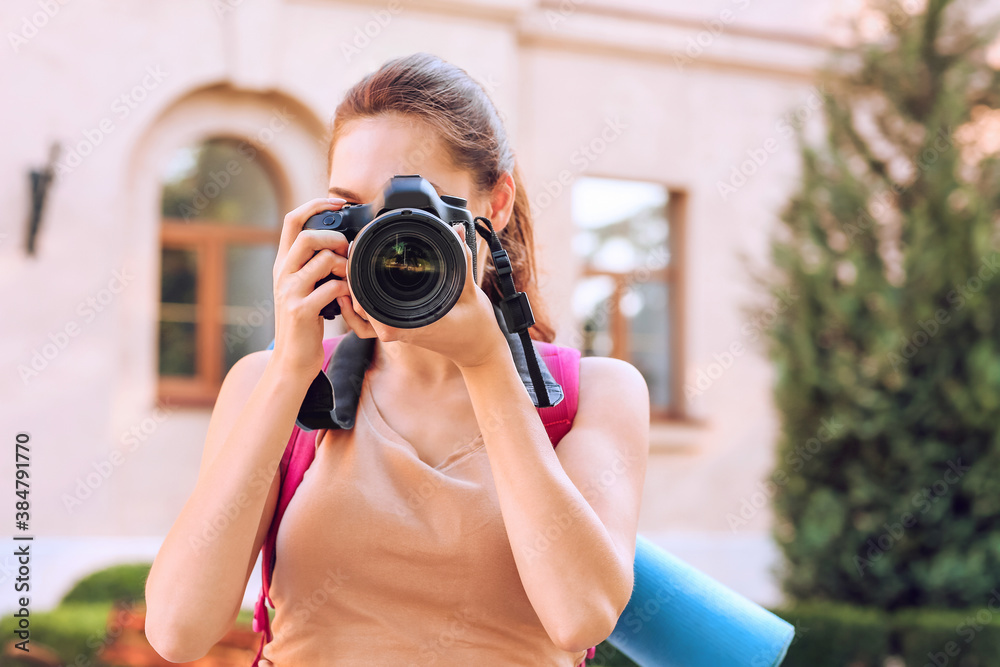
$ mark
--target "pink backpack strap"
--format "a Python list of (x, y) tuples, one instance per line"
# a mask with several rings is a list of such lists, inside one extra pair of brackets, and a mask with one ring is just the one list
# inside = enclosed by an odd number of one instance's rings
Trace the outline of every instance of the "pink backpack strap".
[[(285, 512), (306, 471), (315, 457), (317, 431), (308, 432), (294, 426), (279, 465), (281, 484), (275, 512), (262, 547), (262, 588), (254, 608), (253, 623), (253, 632), (263, 632), (260, 645), (253, 666), (258, 666), (264, 645), (273, 639), (267, 604), (274, 608), (274, 604), (269, 595), (269, 591), (276, 555), (276, 539), (279, 526)], [(323, 340), (324, 352), (323, 370), (327, 370), (337, 345), (346, 335), (341, 335)]]
[(579, 368), (581, 353), (577, 349), (534, 340), (534, 345), (545, 362), (554, 379), (563, 387), (564, 398), (558, 405), (545, 408), (537, 408), (553, 446), (557, 445), (562, 438), (570, 429), (577, 411), (579, 394)]

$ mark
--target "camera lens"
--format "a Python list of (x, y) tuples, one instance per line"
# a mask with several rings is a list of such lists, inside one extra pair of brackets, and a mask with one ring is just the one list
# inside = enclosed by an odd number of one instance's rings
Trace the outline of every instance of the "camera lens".
[(375, 275), (388, 296), (402, 300), (417, 300), (425, 298), (440, 279), (444, 266), (444, 261), (440, 252), (424, 238), (408, 234), (398, 235), (383, 245), (375, 260)]
[(359, 304), (370, 317), (389, 326), (400, 328), (414, 328), (427, 325), (444, 316), (456, 303), (464, 285), (466, 274), (466, 261), (463, 244), (450, 226), (437, 217), (423, 211), (398, 209), (381, 215), (359, 233), (350, 252), (349, 280)]

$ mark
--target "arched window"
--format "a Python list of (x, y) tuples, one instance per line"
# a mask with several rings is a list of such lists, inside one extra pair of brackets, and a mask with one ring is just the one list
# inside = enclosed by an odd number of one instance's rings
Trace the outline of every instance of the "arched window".
[(161, 203), (161, 280), (158, 335), (159, 395), (163, 398), (194, 405), (212, 405), (224, 376), (240, 357), (267, 346), (274, 334), (272, 274), (280, 231), (281, 192), (264, 154), (249, 142), (219, 137), (175, 152), (164, 173)]

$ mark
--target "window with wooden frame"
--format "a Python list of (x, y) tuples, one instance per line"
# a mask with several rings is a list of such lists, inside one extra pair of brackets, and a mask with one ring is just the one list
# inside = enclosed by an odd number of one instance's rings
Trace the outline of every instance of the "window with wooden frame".
[(583, 354), (618, 358), (630, 362), (643, 374), (649, 388), (652, 417), (658, 419), (682, 419), (684, 415), (681, 360), (682, 333), (681, 244), (683, 225), (684, 194), (655, 183), (607, 178), (581, 177), (572, 188), (573, 249), (582, 265), (581, 277), (573, 292), (573, 309), (581, 328)]
[(272, 274), (280, 232), (282, 197), (275, 171), (261, 151), (248, 142), (229, 138), (213, 138), (198, 146), (182, 148), (173, 155), (164, 175), (161, 205), (161, 280), (158, 335), (159, 396), (179, 404), (213, 405), (225, 374), (243, 355), (266, 348), (274, 333)]

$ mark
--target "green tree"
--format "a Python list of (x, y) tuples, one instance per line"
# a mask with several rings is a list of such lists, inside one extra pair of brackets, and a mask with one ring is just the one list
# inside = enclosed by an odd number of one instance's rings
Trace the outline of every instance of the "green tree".
[(1000, 75), (988, 64), (989, 44), (997, 33), (996, 24), (973, 26), (968, 5), (952, 0), (929, 0), (921, 10), (910, 0), (880, 5), (866, 18), (881, 17), (884, 33), (839, 52), (819, 81), (824, 98), (822, 135), (801, 132), (802, 182), (786, 207), (772, 246), (771, 291), (796, 295), (769, 331), (770, 354), (777, 367), (775, 397), (782, 423), (778, 457), (775, 536), (784, 555), (783, 586), (792, 599), (840, 600), (891, 609), (911, 606), (982, 607), (1000, 574), (1000, 160)]

